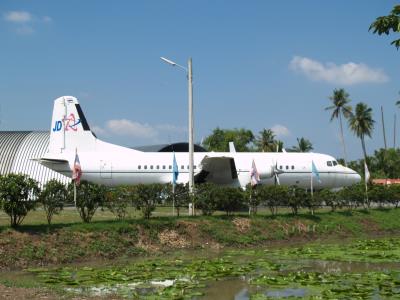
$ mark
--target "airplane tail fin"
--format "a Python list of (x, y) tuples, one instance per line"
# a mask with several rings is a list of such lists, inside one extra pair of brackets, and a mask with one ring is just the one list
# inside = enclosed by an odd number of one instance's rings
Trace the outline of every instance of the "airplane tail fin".
[(58, 153), (74, 151), (77, 149), (81, 151), (93, 150), (95, 148), (97, 139), (91, 131), (86, 119), (76, 97), (68, 96), (63, 96), (55, 100), (54, 104), (50, 134), (49, 153)]

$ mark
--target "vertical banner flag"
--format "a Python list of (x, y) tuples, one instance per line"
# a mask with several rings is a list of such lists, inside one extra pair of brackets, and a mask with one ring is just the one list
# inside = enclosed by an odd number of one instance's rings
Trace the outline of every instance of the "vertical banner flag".
[(81, 167), (78, 155), (76, 150), (75, 160), (74, 163), (73, 168), (72, 178), (75, 182), (77, 186), (78, 185), (80, 184), (80, 180), (82, 173)]
[(318, 171), (313, 161), (312, 162), (312, 176), (316, 176), (319, 183), (321, 183), (320, 176)]
[(178, 177), (179, 173), (178, 166), (176, 161), (175, 152), (173, 154), (173, 177), (172, 184), (173, 182), (173, 187), (175, 187)]
[(253, 158), (252, 165), (250, 174), (251, 178), (251, 184), (252, 186), (257, 185), (260, 181), (260, 177), (256, 167), (254, 159)]
[(367, 185), (369, 181), (370, 177), (370, 173), (367, 166), (366, 162), (364, 160), (365, 174), (365, 184)]

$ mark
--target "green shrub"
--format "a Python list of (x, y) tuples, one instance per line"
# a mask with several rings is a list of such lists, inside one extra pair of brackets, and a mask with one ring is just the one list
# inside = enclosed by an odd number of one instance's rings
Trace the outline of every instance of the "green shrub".
[(12, 227), (16, 227), (21, 224), (23, 220), (30, 210), (34, 209), (37, 201), (37, 197), (40, 191), (37, 182), (25, 175), (19, 174), (9, 174), (5, 176), (0, 176), (0, 196), (2, 207), (5, 212), (10, 218), (10, 223)]
[[(76, 208), (77, 208), (81, 218), (85, 223), (89, 223), (91, 220), (98, 207), (103, 206), (105, 201), (106, 192), (107, 190), (105, 186), (95, 184), (84, 181), (81, 181), (80, 185), (76, 187)], [(74, 186), (72, 183), (68, 188), (68, 198), (73, 201), (74, 195)]]
[(68, 192), (65, 185), (55, 179), (51, 179), (45, 186), (39, 197), (39, 202), (42, 204), (44, 211), (45, 209), (47, 221), (50, 226), (51, 221), (54, 214), (58, 214), (63, 209), (64, 203), (67, 200)]
[(217, 187), (215, 184), (209, 183), (204, 183), (199, 186), (197, 191), (196, 194), (196, 207), (202, 210), (203, 215), (208, 215), (208, 216), (212, 215), (217, 208), (216, 195), (216, 191)]
[(137, 209), (141, 210), (142, 214), (145, 219), (149, 219), (152, 213), (155, 209), (157, 204), (161, 203), (162, 196), (163, 186), (162, 184), (141, 184), (132, 186), (133, 196), (133, 202)]
[(116, 217), (119, 221), (125, 219), (127, 211), (128, 206), (131, 201), (132, 196), (130, 188), (126, 186), (119, 186), (108, 190), (106, 194), (104, 206), (108, 208)]

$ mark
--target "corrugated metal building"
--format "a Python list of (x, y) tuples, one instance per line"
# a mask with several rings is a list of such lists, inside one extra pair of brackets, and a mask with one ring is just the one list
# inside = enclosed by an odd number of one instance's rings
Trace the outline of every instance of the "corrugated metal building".
[(25, 174), (37, 181), (42, 186), (50, 180), (52, 179), (56, 179), (65, 184), (71, 182), (71, 179), (63, 175), (53, 171), (41, 165), (37, 162), (32, 160), (33, 159), (42, 157), (47, 150), (49, 142), (49, 131), (0, 131), (0, 174), (5, 175), (10, 173)]

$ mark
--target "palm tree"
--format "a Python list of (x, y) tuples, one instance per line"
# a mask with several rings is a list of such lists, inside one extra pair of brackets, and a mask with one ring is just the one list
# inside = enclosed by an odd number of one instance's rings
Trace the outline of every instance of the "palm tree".
[(365, 143), (365, 136), (371, 137), (375, 122), (372, 118), (372, 109), (365, 104), (361, 102), (356, 105), (355, 109), (355, 113), (350, 116), (349, 121), (349, 126), (355, 135), (360, 138), (362, 146), (365, 162), (367, 157)]
[(276, 144), (274, 132), (270, 129), (263, 129), (263, 130), (259, 132), (259, 136), (256, 139), (255, 143), (258, 151), (267, 152), (271, 152), (275, 151)]
[(284, 145), (283, 141), (279, 140), (276, 140), (274, 144), (275, 151), (278, 152), (282, 152), (284, 147)]
[(333, 105), (325, 108), (325, 110), (333, 110), (330, 121), (338, 117), (340, 125), (341, 139), (343, 147), (344, 157), (345, 166), (347, 166), (347, 156), (344, 138), (343, 132), (342, 119), (342, 114), (346, 118), (350, 118), (352, 111), (352, 107), (347, 104), (351, 101), (349, 98), (349, 94), (343, 89), (334, 89), (333, 95), (329, 97), (333, 104)]
[(292, 151), (297, 152), (309, 152), (314, 149), (313, 148), (312, 143), (308, 140), (302, 137), (301, 139), (297, 138), (298, 145), (293, 147), (292, 150)]

